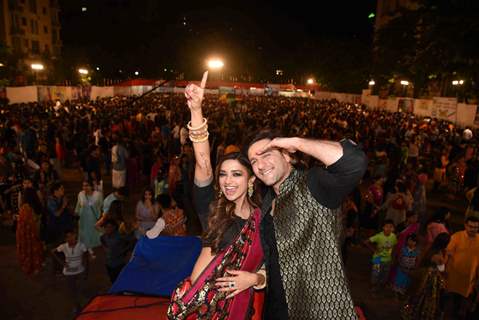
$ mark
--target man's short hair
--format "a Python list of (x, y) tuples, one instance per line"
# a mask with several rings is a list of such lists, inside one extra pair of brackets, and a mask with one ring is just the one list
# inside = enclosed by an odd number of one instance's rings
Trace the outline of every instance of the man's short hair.
[(251, 136), (248, 143), (244, 146), (243, 154), (248, 155), (249, 148), (255, 143), (261, 140), (265, 139), (272, 140), (283, 136), (279, 130), (266, 129), (262, 129)]
[(54, 194), (54, 192), (60, 189), (63, 185), (61, 182), (57, 181), (53, 182), (52, 182), (50, 186), (50, 193), (53, 194)]
[(388, 224), (390, 224), (394, 226), (394, 223), (392, 219), (385, 219), (383, 223), (383, 227), (384, 226)]
[(466, 216), (465, 223), (467, 224), (469, 222), (473, 222), (477, 223), (479, 222), (479, 218), (475, 216), (468, 216), (467, 218)]

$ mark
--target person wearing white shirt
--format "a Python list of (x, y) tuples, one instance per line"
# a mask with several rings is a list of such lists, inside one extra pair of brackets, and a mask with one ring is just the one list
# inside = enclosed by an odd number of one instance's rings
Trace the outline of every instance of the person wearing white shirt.
[[(80, 311), (80, 297), (82, 285), (88, 273), (88, 251), (85, 245), (78, 240), (77, 232), (73, 231), (69, 231), (66, 235), (66, 242), (60, 245), (52, 250), (52, 255), (59, 263), (64, 265), (63, 274), (66, 278), (69, 291), (75, 307), (74, 311), (76, 312)], [(56, 253), (63, 253), (65, 257), (64, 261), (61, 260)]]

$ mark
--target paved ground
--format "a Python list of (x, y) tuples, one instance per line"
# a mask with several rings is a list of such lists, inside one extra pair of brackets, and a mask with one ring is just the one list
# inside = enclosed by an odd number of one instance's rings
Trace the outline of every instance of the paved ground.
[[(26, 277), (19, 269), (16, 259), (15, 250), (15, 234), (10, 230), (3, 227), (0, 231), (0, 319), (5, 320), (24, 320), (28, 319), (41, 320), (59, 320), (72, 319), (72, 306), (68, 296), (64, 279), (60, 276), (54, 276), (51, 270), (51, 262), (47, 259), (45, 269), (38, 275), (31, 278)], [(399, 319), (399, 310), (401, 302), (395, 299), (391, 292), (387, 290), (379, 296), (371, 296), (369, 288), (369, 279), (370, 269), (369, 264), (370, 252), (363, 247), (353, 247), (346, 267), (352, 290), (353, 298), (356, 304), (363, 304), (369, 319)], [(92, 297), (98, 294), (106, 293), (110, 286), (104, 266), (104, 256), (101, 249), (96, 249), (97, 259), (91, 263), (91, 270), (84, 287), (85, 303)], [(450, 207), (454, 212), (453, 223), (456, 229), (460, 226), (465, 208), (465, 200), (447, 197), (441, 193), (430, 197), (429, 209), (432, 210), (436, 207), (443, 205)], [(73, 170), (66, 170), (63, 177), (71, 204), (76, 200), (76, 194), (81, 186), (79, 173)], [(129, 196), (130, 215), (134, 204), (138, 199), (138, 193)], [(107, 180), (105, 187), (107, 193), (111, 189)]]

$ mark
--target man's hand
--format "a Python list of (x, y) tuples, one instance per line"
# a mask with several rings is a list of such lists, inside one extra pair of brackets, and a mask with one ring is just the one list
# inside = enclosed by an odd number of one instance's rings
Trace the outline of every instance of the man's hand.
[(272, 149), (282, 149), (290, 153), (295, 153), (298, 149), (298, 144), (299, 142), (297, 138), (293, 137), (289, 138), (276, 138), (272, 140), (261, 148), (256, 154), (260, 155)]
[(185, 96), (187, 99), (187, 104), (191, 111), (200, 111), (201, 109), (201, 104), (203, 100), (204, 96), (204, 91), (208, 75), (208, 71), (205, 71), (199, 88), (196, 84), (189, 84), (185, 89)]

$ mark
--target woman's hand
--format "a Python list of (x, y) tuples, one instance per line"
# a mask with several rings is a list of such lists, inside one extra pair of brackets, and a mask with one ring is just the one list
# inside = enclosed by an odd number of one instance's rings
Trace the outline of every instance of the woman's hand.
[(230, 270), (226, 271), (233, 276), (227, 277), (221, 277), (216, 280), (216, 285), (219, 289), (220, 292), (224, 292), (229, 293), (226, 298), (231, 298), (243, 291), (257, 285), (260, 281), (259, 277), (262, 277), (262, 275), (245, 271), (235, 270)]
[(186, 88), (185, 89), (185, 96), (187, 99), (187, 104), (191, 111), (200, 111), (204, 95), (204, 91), (208, 75), (208, 71), (205, 71), (199, 88), (196, 84), (188, 84)]

